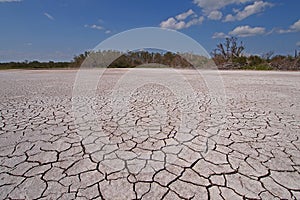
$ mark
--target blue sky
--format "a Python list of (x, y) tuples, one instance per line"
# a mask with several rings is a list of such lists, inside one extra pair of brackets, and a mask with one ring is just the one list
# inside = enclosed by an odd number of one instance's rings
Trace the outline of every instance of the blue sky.
[(277, 54), (293, 54), (295, 49), (300, 49), (300, 0), (150, 0), (29, 0), (0, 0), (0, 25), (1, 29), (0, 46), (0, 62), (9, 61), (37, 60), (44, 61), (67, 61), (72, 59), (74, 55), (93, 48), (102, 41), (120, 32), (135, 28), (148, 27), (159, 27), (173, 29), (185, 34), (199, 42), (208, 52), (212, 51), (218, 43), (223, 41), (225, 36), (236, 36), (245, 43), (247, 54), (261, 54), (272, 50)]

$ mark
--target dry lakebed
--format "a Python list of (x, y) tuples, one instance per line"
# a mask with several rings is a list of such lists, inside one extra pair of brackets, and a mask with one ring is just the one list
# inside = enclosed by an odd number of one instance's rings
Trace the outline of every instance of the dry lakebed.
[(169, 69), (137, 69), (64, 70), (4, 70), (0, 72), (0, 199), (137, 199), (214, 199), (300, 199), (300, 72), (254, 71), (212, 71)]

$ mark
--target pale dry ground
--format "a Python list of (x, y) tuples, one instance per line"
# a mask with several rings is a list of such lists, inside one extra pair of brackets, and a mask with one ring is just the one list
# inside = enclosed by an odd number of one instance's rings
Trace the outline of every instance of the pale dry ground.
[[(89, 88), (95, 73), (86, 73), (86, 78), (79, 82), (78, 93), (72, 93), (77, 70), (30, 71), (18, 70), (0, 71), (0, 199), (164, 199), (300, 199), (300, 72), (290, 72), (220, 71), (223, 84), (218, 81), (218, 72), (205, 71), (198, 74), (192, 70), (150, 69), (112, 69), (105, 72), (99, 83), (95, 93)], [(227, 96), (222, 96), (222, 88)], [(220, 92), (216, 94), (212, 90)]]

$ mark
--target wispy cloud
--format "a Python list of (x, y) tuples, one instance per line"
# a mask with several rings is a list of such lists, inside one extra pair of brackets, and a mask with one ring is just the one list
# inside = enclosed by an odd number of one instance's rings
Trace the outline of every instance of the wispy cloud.
[[(111, 32), (111, 30), (107, 29), (104, 27), (100, 25), (95, 24), (89, 25), (87, 24), (83, 26), (86, 28), (95, 29), (96, 30), (100, 30), (105, 32), (105, 34), (110, 34)], [(103, 23), (103, 20), (99, 19), (98, 21), (99, 23)]]
[(84, 27), (94, 29), (100, 30), (104, 30), (104, 27), (103, 27), (99, 25), (94, 24), (92, 25), (86, 25), (88, 24), (84, 25)]
[(252, 4), (247, 6), (242, 10), (241, 11), (237, 10), (235, 11), (236, 13), (236, 15), (229, 14), (225, 17), (224, 21), (226, 22), (235, 21), (240, 21), (252, 15), (257, 14), (263, 12), (266, 8), (271, 7), (274, 5), (272, 4), (267, 2), (261, 1), (257, 1)]
[(300, 41), (296, 43), (296, 46), (300, 47)]
[(0, 3), (4, 3), (13, 2), (21, 2), (23, 0), (0, 0)]
[(48, 19), (53, 20), (55, 19), (53, 16), (46, 12), (44, 14)]

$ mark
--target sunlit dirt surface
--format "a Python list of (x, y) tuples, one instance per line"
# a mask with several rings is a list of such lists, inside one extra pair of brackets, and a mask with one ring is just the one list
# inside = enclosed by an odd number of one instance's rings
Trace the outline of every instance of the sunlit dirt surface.
[[(210, 71), (159, 69), (108, 69), (101, 77), (95, 91), (84, 88), (88, 95), (81, 94), (75, 97), (73, 91), (77, 70), (5, 70), (0, 72), (0, 199), (173, 199), (300, 199), (300, 72)], [(210, 93), (211, 87), (205, 84), (205, 79), (213, 80), (219, 78), (223, 79), (223, 84), (218, 86), (226, 95), (217, 96)], [(191, 95), (184, 85), (193, 90)], [(91, 81), (87, 75), (86, 81)], [(79, 84), (84, 87), (84, 82)]]

